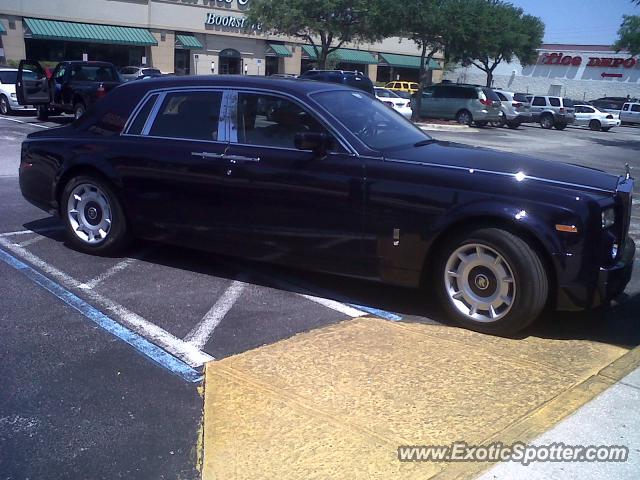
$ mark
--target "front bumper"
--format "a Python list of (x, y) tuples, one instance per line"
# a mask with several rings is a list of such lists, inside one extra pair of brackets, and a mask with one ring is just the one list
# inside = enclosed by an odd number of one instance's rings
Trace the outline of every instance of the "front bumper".
[(557, 310), (578, 310), (597, 307), (609, 301), (624, 291), (632, 276), (636, 247), (635, 242), (631, 237), (627, 237), (622, 254), (616, 264), (610, 267), (601, 267), (598, 273), (596, 284), (588, 286), (584, 285), (577, 285), (561, 287), (558, 292), (557, 305)]

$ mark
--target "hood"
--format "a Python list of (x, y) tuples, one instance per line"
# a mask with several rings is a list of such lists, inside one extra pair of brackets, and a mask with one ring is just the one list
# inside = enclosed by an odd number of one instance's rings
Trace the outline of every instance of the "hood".
[(509, 174), (514, 175), (521, 172), (528, 177), (557, 184), (565, 184), (570, 188), (603, 190), (609, 192), (615, 192), (618, 184), (619, 177), (596, 169), (554, 161), (543, 160), (528, 156), (453, 143), (437, 141), (421, 147), (415, 147), (389, 152), (385, 156), (390, 160), (395, 159), (427, 164), (432, 164), (493, 172), (499, 174)]

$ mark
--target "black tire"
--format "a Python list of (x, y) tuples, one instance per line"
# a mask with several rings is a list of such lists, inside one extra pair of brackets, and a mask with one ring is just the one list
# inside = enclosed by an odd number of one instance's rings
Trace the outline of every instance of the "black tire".
[(86, 111), (86, 108), (84, 104), (85, 103), (79, 102), (74, 105), (74, 117), (76, 120), (83, 116)]
[(554, 125), (554, 120), (552, 115), (548, 114), (545, 114), (541, 116), (539, 121), (540, 125), (543, 129), (551, 129)]
[[(70, 179), (65, 185), (60, 198), (60, 214), (65, 226), (65, 234), (70, 244), (79, 251), (96, 255), (109, 255), (123, 249), (130, 243), (131, 239), (127, 222), (120, 200), (109, 182), (96, 175), (80, 175)], [(69, 213), (69, 200), (74, 190), (82, 185), (91, 185), (97, 187), (105, 196), (110, 210), (111, 222), (105, 238), (95, 243), (90, 243), (86, 240), (81, 239), (72, 225)], [(84, 213), (84, 221), (88, 221), (86, 213)], [(102, 218), (102, 211), (99, 216)], [(84, 210), (87, 211), (87, 205)]]
[(607, 132), (612, 128), (610, 127), (602, 127), (601, 130), (603, 132)]
[(45, 105), (38, 105), (37, 108), (37, 119), (42, 121), (46, 121), (47, 120), (49, 116), (48, 107)]
[(6, 96), (4, 95), (0, 95), (0, 114), (5, 115), (9, 115), (13, 114), (13, 110), (11, 108), (8, 100)]
[(595, 131), (600, 131), (601, 129), (601, 125), (600, 121), (594, 119), (589, 122), (589, 126), (590, 130)]
[(507, 127), (510, 129), (517, 129), (520, 127), (521, 123), (516, 121), (512, 122), (507, 122)]
[(468, 126), (472, 124), (473, 122), (473, 118), (471, 113), (467, 110), (462, 110), (457, 113), (455, 118), (456, 120), (459, 124), (468, 125)]
[[(527, 327), (538, 317), (546, 305), (549, 292), (549, 283), (546, 271), (540, 257), (528, 242), (510, 232), (499, 228), (485, 227), (466, 232), (461, 232), (446, 239), (443, 247), (438, 253), (433, 274), (437, 293), (443, 307), (449, 318), (464, 327), (484, 333), (498, 335), (511, 335)], [(450, 289), (462, 289), (462, 284), (450, 286), (446, 272), (450, 257), (459, 249), (471, 244), (482, 245), (497, 252), (507, 264), (513, 275), (511, 304), (498, 320), (483, 321), (477, 320), (459, 310), (450, 293)], [(478, 277), (474, 277), (474, 283), (478, 287)], [(477, 266), (469, 272), (471, 276)], [(467, 285), (472, 288), (467, 278)], [(485, 286), (487, 281), (485, 276)]]
[(555, 123), (554, 126), (555, 129), (560, 130), (564, 130), (567, 126), (567, 124), (565, 123)]

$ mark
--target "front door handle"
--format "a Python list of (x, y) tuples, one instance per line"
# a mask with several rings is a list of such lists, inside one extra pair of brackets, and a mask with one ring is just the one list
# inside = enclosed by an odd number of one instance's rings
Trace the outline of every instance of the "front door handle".
[(224, 154), (213, 153), (207, 152), (191, 152), (191, 155), (203, 158), (208, 158), (221, 159), (226, 158)]
[(224, 158), (228, 160), (232, 163), (235, 163), (239, 161), (242, 162), (258, 162), (260, 161), (260, 157), (249, 157), (240, 155), (236, 155), (230, 154), (232, 155), (224, 155)]

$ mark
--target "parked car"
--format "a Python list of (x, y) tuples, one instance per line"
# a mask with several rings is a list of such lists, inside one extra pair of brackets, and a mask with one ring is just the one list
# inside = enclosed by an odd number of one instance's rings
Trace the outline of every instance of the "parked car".
[(621, 125), (617, 114), (610, 113), (601, 111), (593, 105), (581, 104), (574, 105), (575, 111), (575, 126), (588, 126), (591, 130), (608, 132), (612, 127)]
[(588, 104), (593, 105), (601, 111), (611, 113), (619, 113), (623, 106), (628, 100), (624, 97), (604, 97), (589, 101)]
[[(18, 103), (15, 88), (18, 70), (14, 68), (6, 67), (0, 67), (0, 114), (5, 115), (9, 115), (17, 111), (22, 110), (33, 109), (33, 106), (29, 105), (22, 106)], [(26, 71), (25, 76), (33, 73), (29, 71)]]
[(629, 102), (624, 104), (620, 113), (619, 117), (622, 124), (640, 124), (640, 102)]
[(419, 90), (419, 84), (415, 82), (397, 81), (388, 82), (385, 86), (385, 88), (395, 91), (399, 91), (406, 92), (412, 94)]
[(503, 119), (501, 126), (506, 125), (512, 129), (516, 129), (523, 123), (530, 123), (534, 121), (530, 109), (530, 105), (527, 98), (512, 92), (494, 89), (493, 90), (500, 100), (502, 105)]
[[(69, 244), (85, 253), (112, 254), (125, 246), (132, 237), (148, 238), (245, 258), (268, 258), (279, 263), (413, 287), (423, 285), (426, 300), (438, 296), (450, 318), (472, 329), (495, 334), (516, 332), (531, 323), (548, 303), (559, 309), (593, 308), (623, 291), (630, 279), (636, 246), (628, 235), (634, 179), (567, 164), (437, 141), (371, 96), (343, 85), (241, 76), (168, 77), (128, 83), (116, 89), (70, 126), (30, 133), (22, 145), (18, 180), (23, 196), (34, 205), (61, 216)], [(270, 120), (256, 108), (261, 101), (280, 104)]]
[[(453, 119), (460, 123), (469, 125), (473, 123), (483, 127), (490, 122), (497, 122), (501, 121), (502, 114), (500, 98), (489, 88), (475, 85), (457, 84), (435, 84), (425, 88), (424, 87), (420, 112), (421, 116), (432, 118)], [(417, 103), (414, 95), (412, 99), (412, 109), (417, 109)]]
[(120, 78), (113, 64), (105, 62), (66, 61), (58, 64), (50, 79), (46, 74), (44, 70), (37, 61), (22, 60), (19, 66), (16, 85), (17, 98), (20, 105), (36, 105), (38, 112), (38, 118), (42, 120), (48, 118), (49, 114), (73, 113), (76, 118), (81, 117), (89, 107), (109, 91), (122, 83)]
[(374, 87), (375, 96), (385, 104), (395, 110), (406, 118), (410, 119), (412, 115), (412, 111), (409, 100), (402, 98), (392, 91), (391, 90), (379, 87)]
[(125, 66), (127, 67), (122, 67), (119, 71), (120, 76), (125, 82), (142, 78), (156, 76), (160, 76), (163, 74), (159, 69), (145, 66)]
[(392, 91), (401, 98), (409, 100), (411, 100), (411, 93), (407, 91), (397, 90), (387, 89)]
[(374, 87), (372, 81), (361, 72), (354, 71), (332, 70), (310, 70), (300, 75), (298, 78), (303, 79), (320, 81), (347, 85), (367, 92), (374, 96)]
[(531, 111), (538, 120), (542, 128), (549, 129), (554, 128), (562, 130), (575, 122), (575, 110), (573, 106), (573, 102), (569, 99), (564, 97), (551, 96), (526, 95), (531, 104)]

